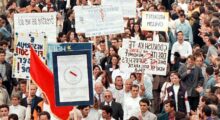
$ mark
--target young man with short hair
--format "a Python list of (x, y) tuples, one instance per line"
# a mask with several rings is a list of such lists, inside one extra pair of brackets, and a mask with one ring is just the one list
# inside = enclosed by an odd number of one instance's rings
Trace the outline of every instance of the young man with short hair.
[(102, 116), (100, 120), (114, 120), (116, 119), (112, 118), (112, 114), (113, 112), (111, 107), (106, 105), (102, 107)]
[(139, 103), (140, 107), (140, 111), (138, 116), (139, 118), (139, 120), (157, 120), (157, 119), (156, 115), (149, 111), (150, 103), (148, 99), (146, 98), (142, 98)]
[(39, 120), (50, 120), (50, 114), (48, 112), (44, 111), (40, 113), (39, 116)]

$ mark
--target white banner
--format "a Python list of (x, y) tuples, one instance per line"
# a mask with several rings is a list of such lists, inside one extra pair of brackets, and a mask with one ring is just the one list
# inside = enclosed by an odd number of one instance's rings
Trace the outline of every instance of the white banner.
[(14, 25), (15, 33), (19, 33), (34, 32), (39, 32), (37, 33), (45, 32), (47, 37), (48, 37), (48, 42), (51, 43), (55, 43), (57, 41), (56, 38), (56, 13), (54, 12), (50, 13), (29, 13), (15, 14), (14, 17)]
[(136, 0), (102, 0), (102, 5), (107, 5), (118, 6), (122, 9), (123, 17), (130, 17), (128, 18), (136, 17)]
[[(82, 27), (83, 27), (86, 34), (86, 37), (90, 37), (104, 35), (114, 34), (123, 33), (124, 31), (123, 22), (123, 18), (122, 13), (119, 7), (113, 6), (84, 6), (80, 8), (73, 8), (80, 11), (75, 11), (76, 15), (76, 31), (84, 31), (81, 29), (77, 30), (77, 28)], [(81, 10), (83, 15), (83, 16), (78, 14), (81, 14)], [(78, 5), (77, 7), (79, 7)]]
[(166, 75), (167, 67), (168, 52), (169, 48), (169, 44), (168, 43), (158, 42), (148, 41), (138, 40), (134, 40), (124, 39), (123, 42), (123, 47), (119, 50), (119, 54), (121, 58), (120, 63), (120, 70), (130, 72), (145, 73), (159, 75)]
[(142, 30), (153, 31), (168, 31), (168, 20), (169, 16), (168, 12), (143, 12), (142, 15)]

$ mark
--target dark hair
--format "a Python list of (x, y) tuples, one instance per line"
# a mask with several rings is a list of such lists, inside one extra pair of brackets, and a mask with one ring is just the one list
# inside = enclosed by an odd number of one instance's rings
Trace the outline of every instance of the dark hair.
[(115, 52), (117, 54), (118, 53), (118, 49), (114, 46), (112, 46), (108, 49), (112, 48)]
[(43, 112), (39, 113), (39, 117), (43, 115), (46, 115), (49, 120), (51, 119), (51, 118), (50, 114), (46, 111), (41, 111)]
[(8, 116), (8, 120), (12, 120), (10, 119), (14, 120), (18, 120), (18, 115), (16, 114), (11, 114)]
[(137, 77), (135, 73), (131, 73), (130, 76), (131, 78), (132, 74), (135, 78), (136, 80)]
[(1, 41), (0, 42), (0, 46), (4, 45), (8, 45), (8, 42), (4, 40), (3, 40)]
[(139, 90), (139, 86), (135, 84), (134, 83), (131, 87), (131, 89), (134, 88), (138, 88)]
[(192, 55), (190, 55), (187, 57), (187, 61), (189, 59), (193, 61), (195, 61), (195, 57)]
[(109, 115), (112, 116), (112, 113), (113, 111), (111, 107), (107, 105), (104, 105), (102, 108), (102, 110), (106, 111), (107, 114), (111, 114)]
[(211, 116), (212, 111), (210, 107), (207, 105), (206, 105), (202, 108), (202, 112), (204, 112), (206, 116)]
[(178, 35), (180, 33), (184, 34), (183, 33), (182, 31), (179, 31), (175, 34)]
[(67, 20), (74, 11), (70, 9), (67, 11), (66, 18)]
[(208, 66), (206, 69), (206, 73), (209, 75), (212, 75), (214, 72), (214, 70), (212, 66)]
[(133, 116), (128, 119), (129, 120), (139, 120), (137, 117)]
[(21, 84), (27, 84), (27, 81), (24, 79), (22, 79), (18, 82)]
[(139, 105), (141, 103), (146, 103), (149, 107), (150, 103), (149, 100), (147, 98), (143, 98), (139, 101)]
[(209, 37), (209, 41), (213, 46), (216, 42), (216, 41), (213, 37)]
[(1, 49), (0, 50), (0, 54), (5, 54), (6, 56), (6, 54), (5, 50)]
[(82, 110), (87, 107), (89, 107), (89, 105), (81, 105), (77, 107), (77, 109)]
[(101, 71), (101, 66), (97, 65), (94, 65), (93, 67), (93, 71), (95, 68), (99, 68)]
[(106, 89), (109, 87), (110, 87), (110, 83), (112, 83), (112, 79), (111, 78), (105, 70), (104, 69), (101, 73), (105, 75), (104, 78), (106, 79), (104, 84), (102, 80), (101, 81), (103, 85)]
[(111, 58), (115, 57), (119, 60), (118, 61), (120, 60), (120, 56), (117, 54), (115, 54), (111, 56)]
[(169, 99), (164, 101), (164, 105), (168, 104), (169, 103), (171, 105), (169, 106), (175, 108), (175, 104), (174, 100)]
[(1, 104), (3, 105), (0, 105), (0, 109), (5, 108), (7, 108), (9, 112), (9, 106), (5, 104)]

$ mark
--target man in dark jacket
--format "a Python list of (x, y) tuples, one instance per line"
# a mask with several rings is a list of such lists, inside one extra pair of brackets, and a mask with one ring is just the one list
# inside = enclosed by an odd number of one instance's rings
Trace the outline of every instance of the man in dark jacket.
[(178, 71), (181, 76), (182, 83), (185, 87), (187, 91), (189, 101), (190, 105), (190, 107), (192, 110), (196, 110), (199, 102), (199, 94), (196, 90), (197, 87), (202, 86), (204, 81), (204, 77), (203, 77), (201, 68), (195, 66), (195, 57), (191, 55), (187, 58), (187, 60), (186, 64), (184, 64), (180, 67)]
[(113, 96), (111, 91), (107, 90), (106, 90), (104, 94), (104, 97), (105, 101), (101, 103), (101, 109), (102, 107), (102, 106), (107, 105), (111, 107), (113, 112), (112, 115), (113, 118), (117, 120), (123, 120), (123, 110), (121, 104), (114, 101), (113, 100)]
[(8, 63), (5, 61), (6, 52), (2, 49), (0, 49), (0, 73), (2, 77), (3, 81), (3, 84), (6, 88), (10, 96), (13, 89), (13, 86), (16, 86), (18, 84), (16, 79), (15, 79), (11, 77), (12, 75), (12, 66)]

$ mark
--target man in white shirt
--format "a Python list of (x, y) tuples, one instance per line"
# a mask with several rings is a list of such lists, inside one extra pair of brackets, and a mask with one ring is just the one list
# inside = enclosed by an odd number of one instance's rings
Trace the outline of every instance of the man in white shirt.
[(124, 100), (122, 96), (124, 95), (124, 91), (123, 88), (124, 84), (122, 83), (124, 83), (122, 77), (120, 76), (118, 76), (115, 78), (114, 87), (112, 90), (113, 97), (115, 98), (115, 102), (119, 102), (119, 103), (123, 104), (123, 100)]
[(139, 111), (139, 102), (141, 98), (139, 96), (139, 86), (137, 85), (132, 85), (131, 92), (131, 96), (126, 99), (125, 98), (124, 107), (124, 120), (128, 120), (131, 116), (135, 116), (138, 117), (137, 114)]
[(157, 119), (156, 115), (150, 112), (149, 109), (150, 103), (148, 99), (146, 98), (142, 98), (139, 103), (140, 105), (140, 111), (138, 115), (139, 119), (140, 120), (157, 120)]
[(184, 60), (190, 55), (192, 55), (192, 49), (191, 45), (188, 41), (184, 41), (183, 33), (184, 32), (181, 31), (177, 32), (177, 40), (173, 45), (171, 51), (171, 63), (173, 64), (175, 63), (174, 58), (174, 53), (177, 52), (179, 53), (182, 60)]
[(18, 115), (19, 120), (24, 120), (25, 118), (26, 112), (26, 108), (25, 107), (20, 105), (19, 102), (20, 104), (20, 96), (17, 94), (13, 94), (11, 98), (11, 102), (12, 104), (13, 105), (9, 106), (9, 114), (13, 114), (11, 113)]

